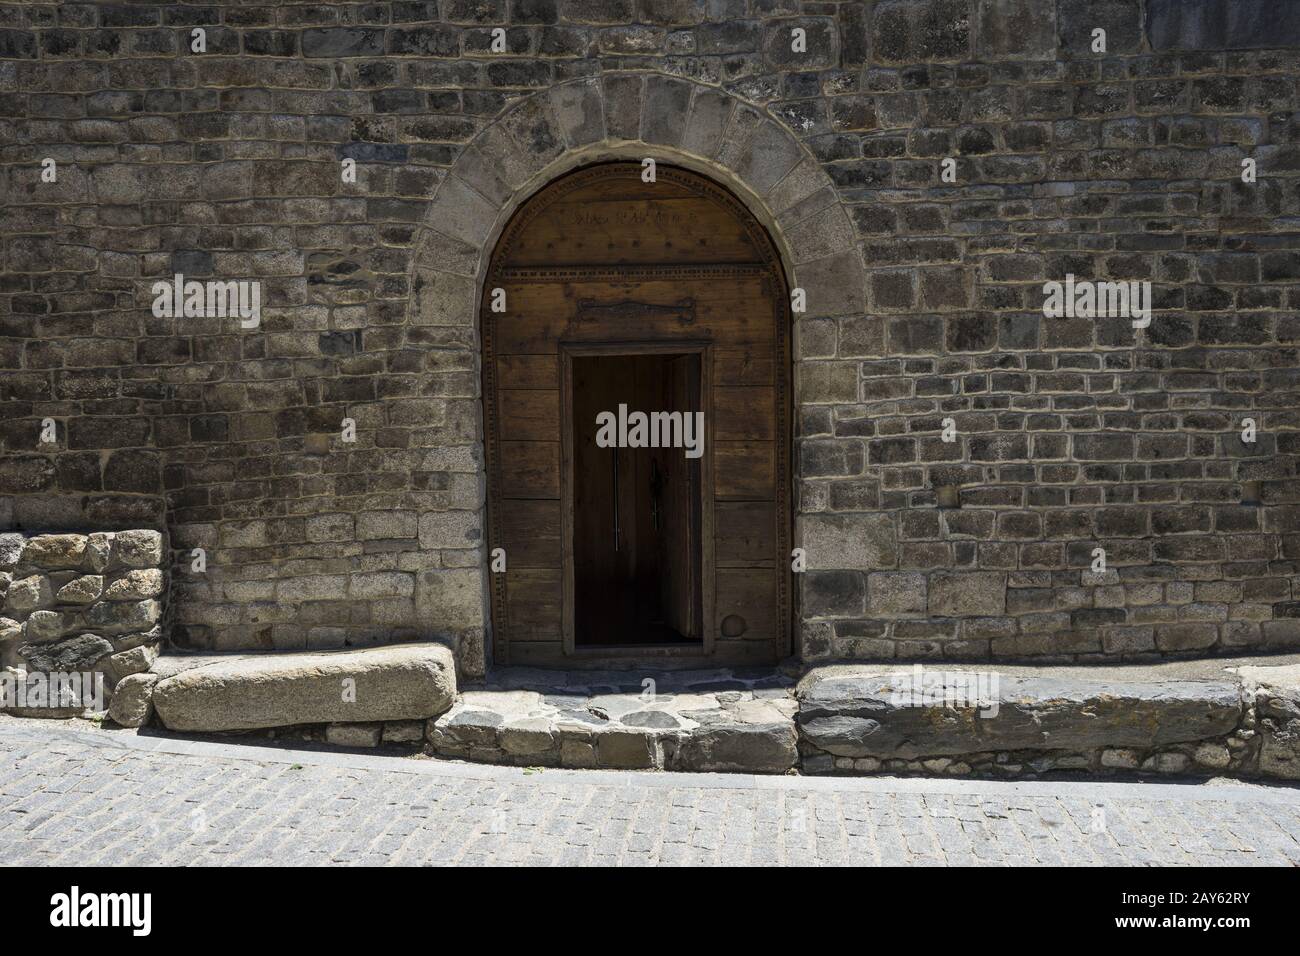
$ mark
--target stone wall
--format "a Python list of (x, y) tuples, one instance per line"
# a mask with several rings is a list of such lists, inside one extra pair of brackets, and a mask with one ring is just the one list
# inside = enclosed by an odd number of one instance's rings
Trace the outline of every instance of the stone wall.
[[(875, 3), (780, 0), (397, 0), (371, 3), (0, 3), (0, 182), (6, 227), (0, 265), (0, 526), (26, 529), (167, 528), (183, 562), (174, 569), (175, 641), (191, 648), (307, 648), (429, 637), (451, 641), (471, 674), (484, 665), (483, 485), (475, 308), (482, 257), (503, 220), (548, 172), (612, 155), (660, 155), (718, 174), (770, 226), (811, 306), (797, 325), (797, 539), (809, 552), (800, 613), (805, 657), (1135, 657), (1298, 645), (1300, 355), (1296, 87), (1300, 25), (1286, 6), (1257, 0), (884, 0)], [(1065, 276), (1152, 281), (1152, 324), (1042, 317), (1042, 284)], [(187, 278), (260, 281), (261, 326), (244, 331), (236, 319), (154, 317), (152, 284), (182, 272)], [(1257, 419), (1258, 441), (1241, 442), (1242, 418)], [(1088, 571), (1096, 547), (1107, 551), (1107, 571)], [(1258, 181), (1242, 182), (1241, 160), (1256, 160)], [(207, 572), (191, 571), (192, 549), (205, 550)], [(341, 180), (344, 159), (357, 160), (356, 183)], [(807, 52), (790, 49), (793, 29), (806, 31)], [(357, 442), (342, 441), (343, 418), (356, 421)], [(945, 416), (956, 423), (956, 442), (939, 438)], [(44, 159), (57, 163), (57, 182), (41, 181)], [(491, 51), (496, 26), (505, 27), (506, 51)], [(205, 52), (190, 51), (195, 27), (205, 30)], [(941, 488), (960, 506), (937, 508)]]
[[(0, 668), (10, 675), (102, 673), (107, 693), (126, 676), (148, 671), (158, 654), (163, 638), (162, 614), (166, 590), (162, 536), (154, 530), (133, 530), (82, 534), (50, 534), (28, 537), (15, 533), (0, 534)], [(40, 707), (24, 707), (21, 712), (38, 712)]]

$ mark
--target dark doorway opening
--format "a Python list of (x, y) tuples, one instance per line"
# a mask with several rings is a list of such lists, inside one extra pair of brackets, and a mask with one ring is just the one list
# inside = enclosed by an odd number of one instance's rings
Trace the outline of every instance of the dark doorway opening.
[[(573, 476), (574, 641), (577, 647), (694, 644), (703, 641), (701, 570), (701, 457), (689, 457), (684, 443), (693, 438), (704, 449), (702, 428), (697, 435), (695, 413), (701, 411), (701, 354), (612, 354), (573, 356), (571, 368)], [(646, 415), (646, 426), (638, 432), (636, 412)]]

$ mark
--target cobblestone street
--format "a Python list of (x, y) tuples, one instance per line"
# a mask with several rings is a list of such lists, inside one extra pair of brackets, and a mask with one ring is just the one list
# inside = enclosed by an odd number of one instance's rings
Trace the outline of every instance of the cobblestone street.
[(1300, 865), (1300, 801), (1295, 790), (1228, 783), (1207, 784), (1051, 782), (1018, 783), (880, 778), (847, 779), (522, 770), (363, 754), (340, 754), (74, 729), (48, 722), (0, 719), (0, 858), (10, 864), (781, 864), (856, 865), (1123, 864)]

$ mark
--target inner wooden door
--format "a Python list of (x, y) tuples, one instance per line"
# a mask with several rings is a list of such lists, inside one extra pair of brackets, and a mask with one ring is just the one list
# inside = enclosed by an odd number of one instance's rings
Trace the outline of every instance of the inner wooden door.
[(571, 412), (564, 423), (572, 453), (564, 485), (571, 502), (574, 648), (693, 644), (703, 642), (701, 581), (702, 457), (704, 437), (695, 424), (702, 421), (699, 353), (574, 354), (566, 351)]
[[(659, 163), (655, 183), (642, 181), (640, 163), (610, 163), (578, 170), (548, 185), (514, 215), (493, 252), (482, 297), (483, 393), (487, 461), (489, 548), (505, 562), (491, 577), (493, 651), (495, 663), (566, 667), (603, 667), (642, 660), (687, 666), (771, 663), (791, 652), (789, 293), (775, 250), (765, 232), (730, 193), (696, 174)], [(704, 417), (702, 454), (688, 459), (681, 448), (606, 448), (596, 444), (595, 417), (622, 405), (631, 411), (700, 412)]]

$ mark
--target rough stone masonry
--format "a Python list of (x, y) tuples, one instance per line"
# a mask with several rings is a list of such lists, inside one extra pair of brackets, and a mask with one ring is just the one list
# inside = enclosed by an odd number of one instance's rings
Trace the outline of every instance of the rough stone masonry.
[[(1300, 14), (1272, 0), (698, 0), (439, 0), (343, 3), (0, 3), (0, 530), (86, 533), (145, 527), (168, 535), (174, 642), (192, 649), (312, 649), (426, 638), (448, 641), (471, 676), (485, 669), (483, 468), (476, 310), (485, 251), (508, 214), (555, 172), (614, 155), (647, 155), (714, 173), (768, 225), (811, 305), (796, 321), (796, 542), (807, 550), (796, 628), (803, 658), (1131, 659), (1300, 647), (1300, 249), (1294, 220), (1300, 210)], [(1140, 330), (1125, 318), (1044, 318), (1042, 287), (1066, 278), (1152, 282), (1152, 324)], [(250, 331), (233, 318), (153, 315), (151, 285), (174, 277), (261, 282), (261, 322)], [(343, 419), (356, 422), (356, 442), (339, 440)], [(194, 548), (206, 553), (206, 572), (191, 571)]]
[[(12, 680), (5, 688), (15, 697), (3, 701), (5, 711), (73, 717), (87, 706), (60, 706), (65, 700), (47, 687), (51, 675), (102, 674), (105, 702), (114, 685), (133, 675), (148, 672), (158, 656), (163, 639), (163, 596), (166, 590), (161, 533), (147, 529), (113, 533), (24, 535), (0, 533), (0, 677)], [(16, 694), (15, 679), (26, 680), (45, 674), (45, 699), (30, 702)], [(76, 686), (76, 698), (93, 694), (91, 686)]]

